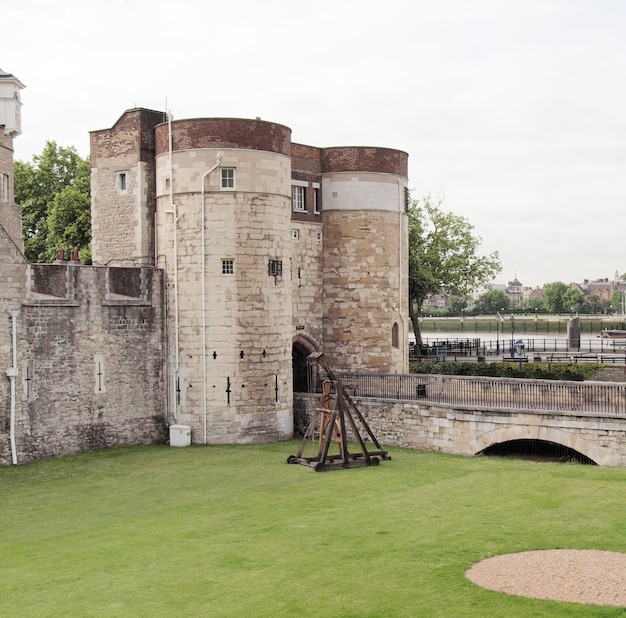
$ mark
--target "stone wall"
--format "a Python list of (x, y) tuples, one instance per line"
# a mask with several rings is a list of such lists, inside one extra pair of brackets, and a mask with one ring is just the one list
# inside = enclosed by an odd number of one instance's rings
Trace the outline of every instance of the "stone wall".
[(97, 265), (151, 265), (155, 264), (154, 227), (155, 197), (155, 146), (154, 127), (166, 119), (165, 113), (151, 110), (137, 109), (127, 111), (112, 128), (91, 132), (91, 180), (92, 262)]
[[(599, 465), (626, 466), (626, 419), (577, 415), (571, 412), (528, 412), (506, 409), (476, 409), (427, 404), (417, 402), (353, 397), (355, 404), (382, 445), (395, 446), (469, 456), (473, 456), (492, 445), (513, 440), (529, 439), (553, 442), (573, 449), (587, 456)], [(301, 431), (311, 417), (316, 407), (320, 405), (321, 396), (298, 394), (294, 396), (294, 413), (297, 429)]]
[[(292, 437), (292, 363), (291, 359), (292, 323), (292, 270), (290, 228), (290, 163), (285, 154), (261, 149), (265, 137), (267, 148), (284, 145), (284, 128), (250, 120), (252, 144), (258, 148), (225, 148), (226, 144), (237, 145), (246, 137), (241, 123), (206, 121), (174, 123), (175, 144), (206, 144), (202, 131), (213, 131), (222, 148), (181, 149), (173, 153), (174, 202), (178, 215), (176, 228), (167, 184), (171, 174), (169, 153), (157, 156), (157, 220), (159, 263), (167, 272), (170, 315), (169, 366), (176, 398), (169, 401), (172, 421), (191, 425), (193, 443), (243, 443), (286, 439)], [(222, 188), (220, 172), (225, 168), (234, 172), (232, 187)]]
[(26, 260), (6, 231), (0, 225), (0, 253), (2, 257), (0, 271), (0, 464), (11, 462), (9, 441), (10, 419), (10, 381), (6, 371), (13, 367), (11, 313), (19, 312), (26, 283)]
[(405, 344), (408, 340), (408, 283), (403, 258), (406, 254), (406, 217), (402, 212), (333, 209), (326, 200), (323, 215), (324, 250), (322, 267), (324, 331), (324, 351), (338, 370), (363, 371), (383, 373), (408, 371), (408, 350)]
[[(69, 265), (22, 264), (16, 264), (17, 288), (11, 306), (1, 307), (5, 317), (8, 309), (17, 309), (18, 365), (15, 431), (18, 463), (43, 458), (115, 446), (163, 441), (166, 437), (165, 415), (163, 283), (161, 271), (151, 268), (131, 270)], [(0, 463), (10, 463), (8, 412), (9, 393), (3, 380), (0, 404)], [(9, 329), (4, 327), (1, 331), (0, 350), (3, 367), (11, 362), (11, 342), (5, 334)], [(26, 273), (20, 282), (20, 272)]]
[(23, 251), (23, 244), (21, 222), (21, 211), (19, 206), (15, 203), (14, 198), (13, 163), (13, 139), (11, 135), (6, 135), (0, 125), (0, 225), (12, 239), (17, 248)]

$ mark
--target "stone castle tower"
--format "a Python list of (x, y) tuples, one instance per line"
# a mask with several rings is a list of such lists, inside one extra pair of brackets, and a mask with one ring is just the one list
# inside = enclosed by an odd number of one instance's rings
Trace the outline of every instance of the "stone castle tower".
[(23, 250), (20, 207), (14, 202), (13, 181), (13, 138), (21, 134), (21, 109), (20, 90), (25, 87), (16, 77), (0, 69), (0, 224), (10, 236), (19, 249)]
[(252, 442), (291, 438), (293, 429), (292, 394), (306, 385), (306, 355), (322, 350), (335, 369), (347, 371), (402, 372), (408, 371), (407, 196), (407, 154), (394, 149), (354, 147), (320, 148), (292, 143), (289, 127), (260, 120), (209, 118), (172, 121), (162, 112), (135, 108), (124, 113), (112, 128), (91, 133), (93, 265), (124, 266), (157, 266), (166, 272), (167, 320), (167, 392), (169, 422), (190, 425), (194, 443)]

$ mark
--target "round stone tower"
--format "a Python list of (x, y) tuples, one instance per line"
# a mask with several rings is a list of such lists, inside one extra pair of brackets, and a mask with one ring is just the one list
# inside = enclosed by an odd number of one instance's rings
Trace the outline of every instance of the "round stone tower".
[(185, 119), (156, 126), (156, 209), (157, 263), (167, 271), (168, 311), (172, 318), (168, 342), (172, 381), (169, 396), (176, 423), (191, 425), (193, 443), (248, 443), (290, 438), (293, 434), (291, 337), (292, 313), (290, 255), (291, 176), (289, 128), (262, 120), (222, 119)]
[(390, 149), (359, 147), (341, 147), (323, 149), (322, 182), (324, 201), (322, 215), (324, 246), (322, 273), (323, 289), (324, 352), (337, 369), (390, 373), (404, 373), (408, 371), (408, 205), (407, 178), (408, 156), (405, 152)]

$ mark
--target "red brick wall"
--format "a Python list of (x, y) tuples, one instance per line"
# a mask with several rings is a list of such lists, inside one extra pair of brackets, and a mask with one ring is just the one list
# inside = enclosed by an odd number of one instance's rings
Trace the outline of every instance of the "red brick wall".
[[(291, 130), (286, 126), (259, 120), (255, 120), (220, 118), (181, 120), (172, 123), (173, 150), (182, 150), (200, 148), (240, 148), (258, 150), (262, 150), (291, 156)], [(156, 127), (156, 154), (168, 153), (169, 149), (169, 132), (167, 123)]]
[(337, 147), (335, 148), (323, 148), (322, 153), (322, 169), (323, 173), (340, 172), (371, 172), (395, 174), (406, 177), (408, 176), (408, 153), (393, 149), (369, 147)]

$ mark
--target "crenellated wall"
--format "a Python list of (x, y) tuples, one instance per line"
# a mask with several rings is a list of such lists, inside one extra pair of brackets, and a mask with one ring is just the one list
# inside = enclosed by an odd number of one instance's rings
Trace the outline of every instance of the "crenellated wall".
[(27, 264), (18, 255), (13, 263), (13, 282), (9, 299), (3, 295), (0, 310), (8, 323), (0, 331), (0, 357), (4, 369), (12, 365), (13, 348), (9, 316), (12, 311), (16, 318), (17, 344), (17, 370), (15, 412), (15, 453), (11, 452), (9, 418), (10, 395), (7, 381), (3, 380), (0, 402), (0, 464), (10, 463), (14, 454), (19, 462), (115, 446), (163, 441), (166, 437), (164, 359), (163, 272), (153, 268), (134, 269), (80, 266), (72, 264)]

